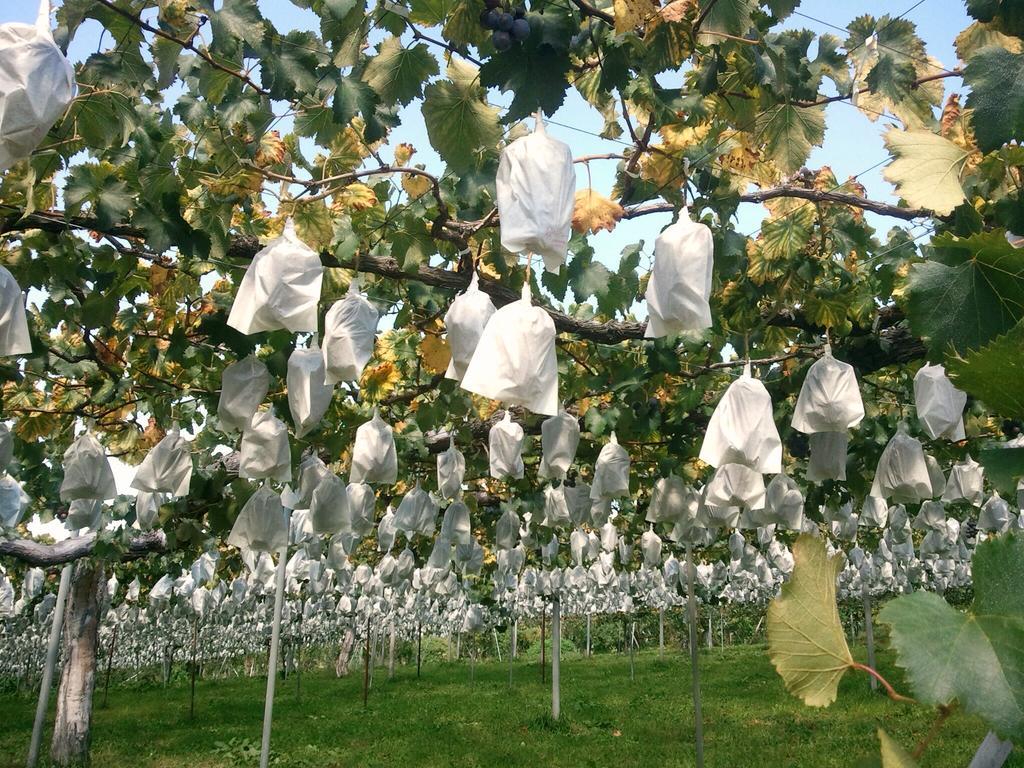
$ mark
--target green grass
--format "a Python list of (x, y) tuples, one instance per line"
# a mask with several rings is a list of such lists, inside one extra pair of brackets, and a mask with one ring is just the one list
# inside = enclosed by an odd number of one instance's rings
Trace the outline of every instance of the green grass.
[[(279, 680), (273, 737), (274, 765), (285, 767), (440, 766), (458, 768), (481, 766), (693, 766), (693, 734), (688, 661), (677, 651), (660, 662), (655, 651), (637, 655), (635, 681), (630, 681), (628, 656), (568, 657), (562, 667), (562, 720), (550, 722), (550, 686), (541, 684), (537, 664), (516, 663), (513, 689), (508, 688), (508, 664), (478, 662), (472, 682), (468, 662), (424, 665), (422, 679), (415, 678), (415, 667), (400, 667), (393, 682), (378, 668), (366, 711), (361, 704), (361, 668), (343, 680), (326, 671), (304, 673), (300, 701), (294, 679)], [(925, 707), (896, 704), (869, 691), (865, 675), (846, 675), (838, 702), (828, 709), (808, 709), (786, 694), (762, 647), (743, 646), (702, 652), (701, 662), (707, 766), (726, 768), (773, 768), (777, 766), (857, 766), (877, 754), (876, 726), (882, 726), (908, 749), (927, 731), (932, 716)], [(194, 720), (188, 720), (188, 684), (111, 689), (109, 707), (94, 712), (93, 765), (102, 767), (139, 766), (166, 768), (257, 765), (261, 724), (264, 678), (200, 679)], [(964, 768), (987, 731), (979, 720), (958, 713), (951, 717), (922, 760), (922, 768)], [(34, 699), (10, 694), (0, 699), (0, 766), (22, 766), (30, 734)], [(901, 690), (907, 689), (889, 654), (882, 654), (880, 669)], [(1006, 766), (1024, 767), (1019, 748)]]

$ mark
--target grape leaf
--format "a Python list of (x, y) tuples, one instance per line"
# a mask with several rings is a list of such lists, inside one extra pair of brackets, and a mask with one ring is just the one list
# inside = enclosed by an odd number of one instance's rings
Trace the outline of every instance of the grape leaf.
[(1015, 492), (1018, 479), (1024, 478), (1024, 448), (1011, 448), (1000, 446), (981, 449), (978, 460), (985, 467), (985, 477), (995, 489), (1008, 496)]
[(1024, 417), (1024, 322), (1022, 320), (1008, 332), (996, 338), (986, 345), (963, 356), (956, 356), (947, 360), (946, 369), (959, 388), (964, 390), (1004, 417)]
[(721, 43), (723, 39), (719, 33), (740, 36), (747, 34), (752, 23), (752, 14), (758, 7), (758, 0), (699, 0), (700, 13), (705, 17), (700, 29), (699, 42), (703, 45), (709, 45)]
[(883, 729), (879, 728), (877, 732), (880, 741), (882, 768), (917, 768), (917, 763), (909, 753), (900, 745), (889, 736)]
[(526, 16), (532, 31), (527, 39), (507, 51), (492, 56), (480, 69), (480, 81), (483, 86), (499, 88), (502, 92), (511, 91), (515, 94), (503, 120), (509, 123), (526, 117), (539, 109), (550, 115), (562, 106), (569, 85), (568, 74), (571, 65), (568, 48), (574, 30), (571, 16), (559, 13), (550, 6), (544, 14), (531, 13)]
[(934, 237), (931, 244), (936, 248), (928, 261), (911, 265), (908, 278), (908, 315), (912, 330), (928, 340), (933, 359), (937, 359), (951, 347), (961, 354), (980, 347), (1009, 330), (1024, 317), (1024, 251), (1013, 248), (1006, 240), (1002, 230), (993, 230), (963, 238), (947, 233)]
[(392, 37), (383, 41), (379, 46), (377, 56), (370, 59), (363, 74), (363, 80), (377, 92), (383, 102), (390, 104), (397, 102), (404, 106), (422, 95), (423, 84), (431, 77), (439, 73), (437, 62), (423, 43), (405, 48), (398, 37)]
[(572, 220), (572, 226), (575, 231), (581, 233), (596, 233), (601, 230), (612, 231), (624, 213), (622, 206), (589, 187), (576, 192)]
[(899, 654), (897, 664), (907, 671), (907, 677), (917, 700), (942, 706), (957, 698), (965, 710), (979, 716), (1002, 737), (1019, 742), (1024, 736), (1024, 631), (1024, 536), (1011, 534), (987, 540), (977, 547), (972, 563), (975, 597), (971, 610), (962, 613), (933, 593), (920, 591), (894, 599), (885, 605), (878, 616), (880, 620), (891, 627), (892, 642)]
[(968, 108), (973, 109), (972, 123), (979, 148), (986, 152), (997, 149), (1009, 140), (1019, 138), (1024, 132), (1024, 54), (1016, 54), (997, 46), (989, 46), (970, 58), (964, 71), (964, 81), (972, 88), (966, 103)]
[(894, 159), (884, 170), (884, 178), (897, 186), (898, 192), (910, 206), (928, 208), (941, 215), (948, 214), (966, 198), (961, 182), (969, 153), (954, 143), (930, 131), (921, 129), (905, 131), (893, 127), (885, 134), (884, 141)]
[(429, 140), (433, 147), (456, 173), (468, 170), (473, 166), (478, 155), (483, 152), (494, 153), (502, 134), (498, 120), (499, 110), (487, 104), (483, 98), (484, 92), (476, 82), (477, 72), (470, 65), (453, 61), (448, 70), (449, 79), (431, 84), (426, 88), (422, 109)]
[(854, 663), (847, 645), (836, 602), (836, 579), (842, 564), (842, 556), (828, 557), (824, 540), (803, 533), (793, 546), (795, 565), (791, 578), (782, 588), (780, 595), (770, 604), (767, 615), (767, 631), (770, 660), (784, 681), (788, 691), (809, 706), (828, 706), (836, 699), (840, 678)]
[(757, 121), (758, 140), (764, 143), (769, 158), (785, 173), (792, 173), (799, 169), (807, 160), (813, 146), (821, 145), (824, 137), (825, 126), (824, 107), (798, 107), (790, 105), (778, 105), (761, 114)]

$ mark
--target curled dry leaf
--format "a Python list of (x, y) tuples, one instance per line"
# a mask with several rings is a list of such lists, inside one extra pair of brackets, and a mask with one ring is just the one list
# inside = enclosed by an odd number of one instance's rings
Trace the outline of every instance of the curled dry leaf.
[(601, 230), (612, 231), (624, 214), (624, 210), (620, 204), (607, 198), (590, 188), (576, 192), (572, 224), (573, 230), (579, 233), (595, 233)]

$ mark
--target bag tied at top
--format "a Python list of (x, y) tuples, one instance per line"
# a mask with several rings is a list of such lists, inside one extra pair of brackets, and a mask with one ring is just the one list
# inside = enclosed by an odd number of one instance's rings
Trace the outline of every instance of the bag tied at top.
[(792, 421), (793, 428), (806, 434), (825, 432), (843, 432), (858, 425), (866, 414), (853, 367), (832, 357), (830, 345), (826, 345), (824, 355), (810, 366), (798, 396)]
[(32, 351), (25, 309), (25, 297), (13, 275), (5, 268), (0, 265), (0, 356), (28, 355)]
[(524, 432), (521, 426), (512, 420), (511, 412), (506, 410), (503, 418), (492, 426), (489, 433), (489, 465), (491, 478), (500, 479), (521, 479), (524, 475), (524, 465), (521, 453), (524, 440)]
[(562, 408), (558, 414), (543, 421), (541, 427), (541, 436), (542, 456), (538, 469), (538, 477), (542, 479), (564, 479), (575, 457), (580, 439), (579, 421)]
[(227, 324), (245, 334), (284, 329), (293, 333), (318, 331), (318, 306), (322, 284), (323, 268), (318, 254), (299, 239), (292, 221), (288, 219), (280, 236), (274, 239), (255, 255), (242, 280), (232, 305)]
[(495, 181), (497, 207), (499, 214), (501, 246), (513, 253), (535, 253), (542, 256), (547, 271), (557, 273), (565, 260), (574, 206), (576, 180), (572, 154), (569, 146), (548, 136), (542, 120), (538, 117), (534, 132), (511, 143), (503, 149)]
[(267, 484), (263, 484), (249, 499), (243, 507), (228, 536), (227, 543), (242, 550), (249, 550), (273, 554), (279, 551), (288, 541), (288, 523), (280, 495), (274, 492)]
[(616, 435), (612, 432), (608, 443), (603, 446), (595, 463), (594, 477), (591, 489), (591, 500), (617, 498), (629, 495), (629, 482), (630, 458), (626, 450), (618, 442)]
[(50, 28), (50, 0), (41, 0), (36, 25), (14, 22), (0, 24), (0, 171), (6, 170), (19, 161), (28, 158), (39, 145), (55, 122), (63, 115), (74, 98), (77, 91), (73, 66), (54, 42)]
[(75, 440), (65, 453), (63, 462), (64, 476), (60, 489), (60, 497), (62, 501), (71, 501), (80, 499), (103, 500), (112, 498), (117, 495), (116, 485), (110, 464), (103, 448), (90, 432), (86, 431)]
[(914, 378), (914, 395), (918, 418), (928, 436), (933, 439), (944, 438), (956, 442), (966, 439), (962, 415), (966, 402), (966, 394), (955, 387), (947, 376), (943, 366), (926, 364), (917, 373)]
[(451, 351), (451, 359), (445, 374), (446, 378), (456, 380), (461, 382), (488, 323), (496, 310), (489, 296), (478, 288), (478, 274), (474, 271), (469, 286), (465, 292), (455, 297), (444, 316), (448, 344)]
[(178, 425), (176, 424), (146, 456), (136, 473), (131, 485), (133, 489), (153, 493), (164, 493), (176, 497), (188, 496), (193, 467), (191, 454), (188, 441), (181, 437)]
[(397, 457), (392, 428), (383, 421), (376, 407), (371, 420), (361, 425), (356, 432), (355, 444), (353, 448), (350, 475), (350, 483), (365, 483), (391, 485), (397, 481)]
[(326, 368), (325, 382), (332, 385), (341, 381), (358, 381), (366, 365), (373, 354), (379, 315), (377, 309), (359, 293), (359, 279), (353, 279), (344, 298), (334, 303), (327, 312), (324, 323), (324, 336), (322, 346), (323, 357)]
[(218, 407), (218, 417), (223, 431), (235, 430), (242, 431), (248, 427), (259, 406), (267, 395), (270, 384), (270, 374), (265, 365), (254, 356), (251, 355), (227, 366), (222, 372), (221, 391)]
[(532, 305), (529, 283), (524, 283), (520, 300), (507, 305), (496, 312), (486, 326), (461, 383), (463, 389), (509, 405), (520, 405), (535, 413), (554, 416), (558, 410), (558, 376), (555, 342), (556, 331), (552, 319), (544, 309)]
[(649, 315), (645, 338), (656, 338), (688, 332), (700, 332), (712, 325), (709, 299), (712, 287), (714, 245), (711, 231), (706, 225), (691, 220), (684, 209), (678, 221), (661, 232), (655, 243), (654, 262), (645, 294)]
[(455, 447), (454, 438), (454, 433), (451, 434), (449, 448), (438, 455), (436, 460), (438, 489), (442, 498), (449, 499), (458, 499), (462, 493), (462, 484), (465, 474), (465, 456)]
[(243, 433), (240, 448), (239, 477), (250, 479), (270, 479), (288, 483), (291, 478), (291, 458), (286, 425), (273, 414), (271, 410), (256, 413), (250, 424)]
[(752, 377), (748, 362), (741, 377), (730, 384), (711, 417), (699, 455), (700, 459), (714, 467), (732, 463), (743, 464), (763, 474), (776, 474), (781, 472), (782, 449), (780, 436), (774, 422), (771, 398), (767, 390), (760, 381)]
[(329, 408), (333, 393), (333, 385), (326, 382), (324, 360), (315, 338), (309, 348), (293, 350), (288, 360), (286, 381), (288, 402), (294, 425), (296, 438), (301, 438), (316, 428)]

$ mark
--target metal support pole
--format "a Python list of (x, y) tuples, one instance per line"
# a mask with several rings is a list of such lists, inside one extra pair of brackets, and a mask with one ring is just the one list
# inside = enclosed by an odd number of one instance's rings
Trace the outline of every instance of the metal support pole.
[(420, 679), (421, 663), (421, 654), (422, 628), (421, 623), (417, 622), (417, 679)]
[(698, 655), (697, 614), (695, 592), (695, 567), (693, 562), (692, 545), (686, 545), (687, 593), (689, 636), (692, 676), (692, 696), (694, 707), (695, 735), (695, 752), (696, 768), (703, 768), (704, 762), (703, 726), (702, 721)]
[(67, 563), (61, 571), (57, 599), (55, 606), (47, 648), (47, 654), (40, 689), (27, 761), (27, 768), (36, 768), (43, 733), (43, 729), (55, 667), (58, 655), (66, 605), (73, 565)]
[[(286, 571), (288, 555), (288, 546), (286, 542), (279, 551), (276, 578), (276, 584), (271, 642), (268, 661), (267, 682), (261, 751), (260, 768), (268, 768), (269, 763), (274, 694), (276, 681), (281, 625), (286, 578)], [(290, 523), (290, 510), (286, 519)]]
[(106, 708), (108, 700), (108, 694), (110, 677), (112, 669), (112, 663), (116, 645), (119, 623), (115, 623), (113, 629), (111, 643), (108, 652), (107, 665), (105, 674), (103, 703), (102, 707)]
[[(867, 660), (868, 664), (872, 669), (876, 669), (875, 649), (873, 631), (873, 618), (870, 593), (867, 582), (862, 579), (862, 600), (863, 604), (867, 651)], [(874, 675), (869, 675), (871, 690), (878, 691), (878, 681)]]
[(557, 721), (560, 716), (560, 648), (561, 624), (559, 595), (553, 596), (552, 631), (552, 719)]
[(659, 660), (663, 660), (664, 656), (664, 624), (665, 610), (662, 606), (659, 610)]

